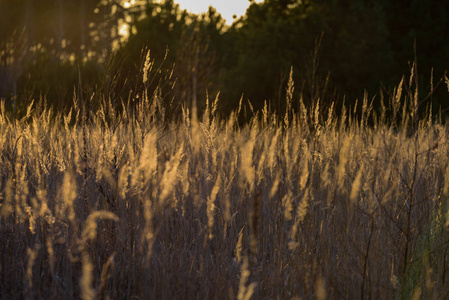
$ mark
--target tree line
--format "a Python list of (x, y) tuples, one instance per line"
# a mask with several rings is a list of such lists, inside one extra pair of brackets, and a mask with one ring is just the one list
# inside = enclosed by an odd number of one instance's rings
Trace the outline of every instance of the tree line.
[[(57, 109), (66, 109), (73, 103), (73, 94), (81, 91), (95, 101), (110, 100), (118, 105), (143, 89), (159, 92), (164, 100), (174, 105), (176, 114), (184, 103), (191, 105), (195, 100), (201, 110), (207, 97), (214, 98), (219, 94), (222, 114), (226, 114), (237, 107), (240, 101), (250, 101), (253, 107), (260, 108), (266, 103), (276, 110), (283, 110), (287, 82), (291, 69), (296, 88), (294, 97), (302, 97), (305, 103), (319, 100), (324, 104), (334, 102), (352, 105), (367, 92), (377, 104), (382, 95), (391, 95), (403, 76), (413, 70), (417, 75), (414, 84), (418, 84), (426, 105), (436, 108), (443, 106), (446, 95), (443, 87), (436, 88), (440, 79), (444, 76), (449, 58), (449, 2), (440, 0), (403, 0), (397, 1), (375, 0), (266, 0), (260, 4), (252, 1), (245, 15), (228, 26), (218, 12), (212, 6), (205, 14), (195, 15), (182, 10), (173, 0), (160, 1), (74, 0), (0, 0), (0, 97), (8, 99), (9, 107), (25, 107), (33, 99), (43, 98)], [(144, 83), (141, 78), (145, 59), (151, 68), (147, 69), (150, 80)], [(425, 96), (432, 91), (432, 97)]]

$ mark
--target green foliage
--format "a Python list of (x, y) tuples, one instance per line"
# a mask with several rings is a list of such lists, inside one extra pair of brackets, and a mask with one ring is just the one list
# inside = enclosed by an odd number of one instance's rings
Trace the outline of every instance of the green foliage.
[[(229, 81), (223, 84), (225, 92), (228, 87), (233, 99), (238, 99), (238, 94), (245, 92), (246, 97), (261, 105), (265, 99), (271, 99), (275, 102), (282, 97), (285, 80), (291, 65), (296, 73), (295, 82), (305, 83), (303, 90), (306, 96), (311, 93), (306, 91), (312, 89), (311, 73), (323, 77), (330, 71), (330, 79), (333, 86), (337, 87), (339, 93), (347, 96), (347, 103), (353, 104), (356, 98), (361, 99), (365, 90), (372, 94), (378, 94), (381, 86), (387, 93), (400, 80), (401, 76), (409, 70), (409, 62), (416, 59), (418, 63), (419, 81), (422, 86), (420, 98), (424, 98), (431, 89), (429, 85), (431, 70), (434, 66), (434, 80), (442, 76), (447, 66), (441, 62), (447, 61), (447, 44), (442, 40), (448, 37), (448, 24), (446, 16), (449, 12), (449, 6), (438, 2), (413, 1), (409, 3), (382, 1), (267, 1), (259, 4), (253, 3), (244, 18), (235, 24), (235, 51), (239, 54), (229, 73)], [(319, 51), (319, 64), (314, 68), (309, 66), (313, 60), (314, 42), (323, 32), (324, 36)], [(435, 93), (434, 107), (438, 107), (444, 94), (444, 89)], [(413, 49), (415, 40), (417, 45), (416, 58)], [(321, 99), (327, 103), (333, 99)]]
[(448, 250), (449, 240), (447, 236), (448, 232), (448, 200), (447, 195), (442, 194), (438, 202), (438, 206), (429, 219), (427, 224), (423, 224), (422, 228), (420, 229), (414, 246), (414, 250), (408, 264), (405, 269), (401, 287), (398, 291), (397, 299), (410, 299), (416, 295), (420, 294), (424, 299), (437, 298), (439, 285), (445, 279), (447, 270), (446, 265)]

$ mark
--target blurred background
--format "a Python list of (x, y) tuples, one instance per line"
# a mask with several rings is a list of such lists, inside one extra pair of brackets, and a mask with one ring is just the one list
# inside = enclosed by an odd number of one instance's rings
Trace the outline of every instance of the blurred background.
[[(143, 90), (158, 91), (163, 99), (174, 107), (173, 115), (180, 113), (180, 107), (196, 101), (201, 112), (207, 96), (213, 100), (220, 91), (220, 114), (226, 115), (238, 106), (240, 99), (249, 100), (256, 109), (263, 107), (265, 100), (273, 110), (281, 110), (284, 104), (286, 84), (292, 69), (295, 86), (294, 100), (303, 97), (305, 103), (319, 99), (323, 107), (332, 103), (352, 105), (367, 92), (370, 99), (376, 95), (374, 105), (378, 105), (383, 97), (391, 96), (405, 74), (407, 86), (413, 62), (417, 61), (415, 84), (419, 85), (421, 105), (437, 110), (449, 106), (446, 84), (437, 85), (445, 73), (449, 62), (449, 2), (441, 0), (327, 0), (289, 0), (241, 1), (249, 8), (241, 17), (237, 12), (233, 19), (227, 10), (226, 22), (217, 9), (210, 7), (205, 13), (197, 13), (185, 0), (181, 7), (176, 1), (127, 0), (0, 0), (0, 98), (6, 99), (7, 108), (18, 112), (32, 101), (44, 101), (58, 111), (70, 109), (75, 95), (84, 94), (93, 103), (106, 100), (118, 106), (134, 97)], [(147, 83), (142, 81), (142, 71), (148, 52), (151, 64)], [(431, 98), (426, 96), (433, 90)]]

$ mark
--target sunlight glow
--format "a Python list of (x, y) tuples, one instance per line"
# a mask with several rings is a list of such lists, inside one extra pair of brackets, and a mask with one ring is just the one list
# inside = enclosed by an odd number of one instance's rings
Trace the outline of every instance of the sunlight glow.
[[(245, 14), (246, 10), (249, 6), (250, 2), (246, 0), (175, 0), (175, 2), (179, 4), (181, 8), (193, 13), (198, 14), (202, 13), (207, 12), (209, 6), (213, 6), (222, 16), (226, 21), (228, 25), (232, 24), (234, 15), (238, 18)], [(254, 2), (264, 2), (261, 0), (257, 0)]]
[(123, 4), (124, 8), (129, 8), (135, 4), (135, 0), (131, 0), (131, 1), (128, 2), (128, 1)]
[(130, 26), (128, 24), (124, 23), (125, 24), (122, 24), (119, 30), (119, 35), (123, 37), (128, 37), (129, 33)]
[[(199, 14), (207, 12), (209, 7), (212, 6), (222, 15), (228, 25), (232, 24), (234, 20), (234, 16), (238, 18), (245, 14), (246, 10), (250, 6), (250, 1), (240, 0), (176, 0), (175, 2), (180, 5), (181, 10), (186, 10), (192, 13)], [(130, 27), (131, 17), (126, 15), (124, 20), (120, 20), (118, 26), (118, 34), (122, 42), (130, 36), (130, 31), (134, 29)], [(128, 0), (124, 1), (122, 0), (121, 3), (126, 10), (136, 5), (136, 0)], [(113, 5), (112, 15), (117, 11), (117, 7)], [(261, 2), (264, 0), (257, 0), (254, 2)]]
[[(184, 10), (184, 9), (191, 13), (198, 14), (207, 12), (209, 7), (213, 6), (221, 15), (228, 25), (232, 24), (234, 20), (234, 17), (239, 18), (245, 14), (246, 10), (249, 6), (250, 2), (246, 0), (175, 0), (175, 3), (179, 4), (181, 9)], [(125, 9), (131, 8), (132, 6), (136, 5), (136, 0), (122, 0), (121, 3)], [(255, 0), (254, 2), (258, 3), (263, 2), (263, 0)], [(162, 0), (156, 0), (157, 3)]]

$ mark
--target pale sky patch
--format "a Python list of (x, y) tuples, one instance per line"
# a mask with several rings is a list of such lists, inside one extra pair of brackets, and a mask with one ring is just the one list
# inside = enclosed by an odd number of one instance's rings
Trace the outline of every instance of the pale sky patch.
[[(209, 6), (214, 6), (226, 21), (229, 26), (233, 21), (233, 15), (239, 17), (245, 14), (246, 10), (251, 3), (247, 0), (175, 0), (175, 2), (179, 4), (181, 8), (193, 13), (198, 14), (202, 13), (207, 11)], [(256, 0), (256, 2), (264, 2), (261, 0)]]

